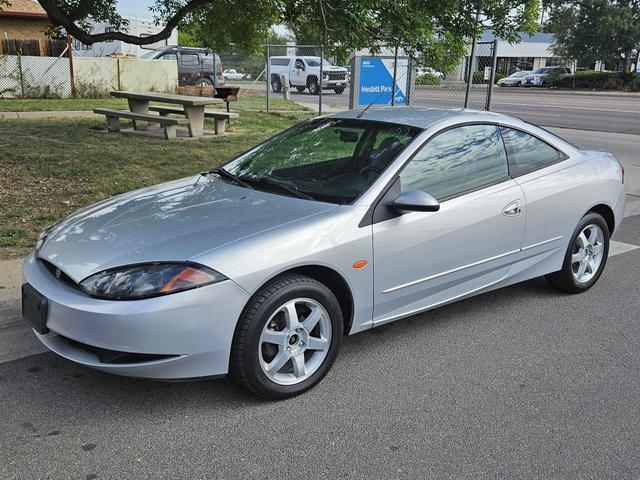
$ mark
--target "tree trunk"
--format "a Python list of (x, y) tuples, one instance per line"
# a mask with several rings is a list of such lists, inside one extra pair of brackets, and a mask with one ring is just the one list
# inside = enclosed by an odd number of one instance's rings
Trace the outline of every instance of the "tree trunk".
[(629, 72), (630, 68), (631, 59), (632, 51), (627, 49), (624, 53), (623, 69), (624, 73)]

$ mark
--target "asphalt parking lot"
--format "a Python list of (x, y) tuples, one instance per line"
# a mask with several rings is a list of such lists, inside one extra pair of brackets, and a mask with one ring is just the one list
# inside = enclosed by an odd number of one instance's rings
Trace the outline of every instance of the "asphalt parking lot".
[[(0, 365), (1, 478), (430, 478), (637, 478), (640, 468), (637, 446), (640, 439), (639, 401), (640, 341), (640, 248), (611, 257), (602, 279), (590, 292), (577, 296), (560, 295), (539, 279), (484, 295), (348, 338), (333, 370), (317, 388), (297, 398), (275, 403), (258, 400), (227, 380), (192, 383), (159, 383), (115, 377), (77, 366), (47, 352)], [(628, 218), (616, 235), (617, 242), (640, 244), (640, 215)]]
[(623, 162), (627, 171), (628, 216), (614, 237), (611, 257), (599, 283), (585, 294), (574, 296), (560, 294), (538, 279), (483, 295), (347, 338), (334, 368), (319, 386), (296, 398), (276, 403), (258, 400), (227, 379), (192, 383), (161, 383), (112, 376), (78, 366), (43, 350), (20, 317), (17, 299), (0, 296), (0, 479), (224, 478), (638, 478), (640, 474), (640, 382), (640, 294), (640, 166), (635, 135), (553, 129), (578, 145), (611, 149)]
[[(493, 95), (491, 110), (516, 116), (534, 124), (555, 127), (617, 133), (640, 134), (640, 95), (592, 94), (581, 94), (543, 90), (532, 88), (503, 88), (495, 87)], [(454, 105), (463, 105), (464, 93), (462, 86), (456, 89), (445, 89), (434, 87), (418, 87), (413, 95), (412, 105), (439, 108), (450, 108)], [(347, 109), (349, 104), (349, 95), (348, 90), (339, 95), (331, 91), (324, 91), (323, 102), (326, 111), (333, 108)], [(469, 108), (484, 109), (485, 93), (474, 86), (470, 96)], [(317, 108), (318, 98), (305, 92), (300, 94), (294, 90), (290, 97), (296, 101)]]

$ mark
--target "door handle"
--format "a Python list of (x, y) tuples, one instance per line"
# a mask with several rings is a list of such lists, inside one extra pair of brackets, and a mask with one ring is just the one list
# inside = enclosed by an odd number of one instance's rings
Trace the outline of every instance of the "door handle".
[(506, 216), (515, 216), (520, 215), (522, 211), (520, 207), (520, 202), (521, 201), (517, 200), (510, 203), (506, 206), (505, 206), (503, 210), (503, 214)]

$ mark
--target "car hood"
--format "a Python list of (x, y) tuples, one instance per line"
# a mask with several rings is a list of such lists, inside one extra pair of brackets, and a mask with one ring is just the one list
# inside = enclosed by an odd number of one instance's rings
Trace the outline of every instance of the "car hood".
[(336, 205), (289, 197), (236, 186), (213, 177), (197, 176), (127, 193), (88, 207), (73, 214), (51, 229), (38, 253), (39, 257), (50, 262), (77, 282), (97, 272), (118, 266), (155, 261), (182, 261), (207, 251), (252, 235), (331, 209)]

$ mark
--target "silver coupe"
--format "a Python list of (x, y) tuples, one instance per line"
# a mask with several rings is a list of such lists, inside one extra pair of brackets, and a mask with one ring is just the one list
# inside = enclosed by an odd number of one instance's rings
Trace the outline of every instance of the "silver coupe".
[(298, 394), (319, 382), (332, 366), (344, 335), (353, 334), (483, 292), (544, 275), (553, 286), (565, 292), (580, 293), (594, 286), (606, 265), (610, 236), (622, 221), (625, 202), (623, 167), (606, 152), (583, 151), (542, 129), (512, 117), (488, 112), (401, 107), (342, 112), (299, 123), (220, 167), (190, 177), (120, 195), (81, 210), (45, 230), (23, 264), (23, 313), (40, 341), (57, 354), (88, 367), (122, 375), (169, 380), (233, 375), (242, 386), (263, 397), (282, 398)]

